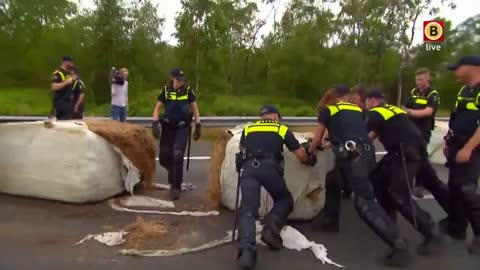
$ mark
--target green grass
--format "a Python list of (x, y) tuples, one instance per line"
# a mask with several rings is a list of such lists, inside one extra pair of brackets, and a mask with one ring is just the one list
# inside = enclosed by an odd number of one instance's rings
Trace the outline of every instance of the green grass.
[[(261, 105), (266, 104), (274, 104), (278, 107), (283, 116), (314, 116), (317, 100), (307, 102), (297, 99), (269, 96), (252, 95), (239, 97), (226, 95), (219, 95), (212, 97), (206, 97), (198, 96), (198, 102), (200, 111), (202, 116), (253, 116), (257, 115)], [(45, 89), (19, 88), (0, 88), (0, 115), (18, 115), (41, 116), (49, 115), (51, 108), (51, 99), (50, 92)], [(159, 91), (149, 91), (148, 94), (144, 93), (136, 97), (130, 97), (128, 114), (131, 116), (151, 116), (156, 100)], [(87, 102), (90, 100), (87, 95), (87, 101), (85, 114), (89, 116), (110, 116), (110, 104), (95, 105)], [(445, 109), (439, 109), (437, 116), (449, 116), (449, 110)]]

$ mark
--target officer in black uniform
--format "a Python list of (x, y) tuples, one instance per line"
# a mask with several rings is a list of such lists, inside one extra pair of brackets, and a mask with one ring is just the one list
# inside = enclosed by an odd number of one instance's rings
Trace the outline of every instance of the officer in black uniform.
[[(379, 163), (371, 175), (371, 179), (378, 201), (392, 218), (396, 220), (396, 211), (400, 212), (425, 238), (422, 244), (418, 247), (417, 252), (423, 255), (435, 254), (441, 251), (444, 242), (439, 226), (435, 224), (429, 213), (420, 208), (412, 198), (413, 178), (422, 167), (431, 166), (429, 161), (425, 142), (420, 132), (409, 118), (404, 110), (395, 106), (386, 104), (383, 94), (380, 90), (373, 90), (367, 95), (366, 106), (370, 110), (367, 119), (367, 126), (371, 140), (378, 136), (380, 141), (388, 152)], [(425, 185), (439, 201), (445, 209), (448, 208), (448, 188), (437, 178), (428, 178)]]
[(444, 152), (446, 156), (449, 169), (450, 206), (448, 221), (447, 232), (451, 235), (464, 238), (467, 225), (467, 219), (470, 222), (474, 236), (472, 243), (469, 247), (469, 251), (473, 254), (480, 255), (480, 195), (477, 190), (480, 173), (480, 83), (480, 55), (475, 56), (466, 56), (462, 58), (455, 64), (449, 66), (449, 70), (454, 70), (456, 75), (465, 85), (458, 94), (456, 105), (450, 117), (449, 126), (450, 130), (446, 137), (446, 145)]
[(400, 234), (397, 226), (391, 219), (384, 210), (375, 200), (374, 192), (369, 179), (369, 172), (375, 165), (375, 153), (372, 142), (369, 139), (366, 125), (364, 121), (364, 115), (361, 108), (349, 102), (349, 91), (338, 90), (338, 102), (334, 105), (330, 105), (325, 108), (320, 110), (318, 117), (319, 124), (316, 131), (309, 151), (313, 153), (321, 142), (326, 129), (328, 129), (330, 139), (330, 143), (336, 156), (336, 163), (342, 174), (352, 185), (354, 205), (361, 219), (369, 225), (372, 230), (390, 246), (392, 250), (386, 258), (385, 265), (401, 267), (411, 263), (412, 257), (408, 250), (408, 243)]
[(62, 62), (59, 68), (53, 72), (52, 76), (51, 91), (53, 91), (53, 107), (56, 113), (57, 120), (71, 120), (73, 116), (72, 93), (72, 85), (77, 76), (73, 75), (73, 77), (70, 73), (73, 66), (73, 58), (69, 56), (65, 56), (62, 58)]
[(76, 76), (77, 78), (73, 83), (73, 119), (83, 119), (84, 107), (84, 92), (85, 86), (82, 80), (80, 79), (79, 74), (78, 68), (74, 67), (73, 66), (72, 73), (72, 74)]
[(262, 185), (272, 197), (274, 201), (273, 209), (263, 218), (264, 227), (260, 237), (271, 249), (279, 249), (283, 247), (280, 232), (293, 208), (293, 199), (287, 188), (283, 175), (284, 170), (283, 145), (293, 152), (302, 163), (309, 166), (314, 166), (316, 162), (316, 156), (310, 155), (306, 152), (307, 144), (302, 147), (287, 126), (279, 124), (280, 115), (278, 110), (274, 106), (266, 105), (261, 108), (260, 113), (262, 120), (249, 125), (242, 132), (240, 143), (240, 152), (236, 156), (237, 171), (243, 168), (240, 179), (241, 196), (241, 205), (239, 211), (239, 232), (238, 236), (239, 246), (238, 263), (241, 268), (248, 269), (254, 267), (256, 260), (255, 220), (258, 216), (258, 209), (260, 205), (260, 192)]
[[(194, 90), (189, 86), (185, 84), (184, 71), (180, 68), (176, 68), (171, 71), (171, 80), (169, 84), (164, 87), (159, 96), (153, 114), (154, 128), (161, 127), (159, 163), (168, 171), (168, 181), (170, 185), (170, 197), (175, 200), (179, 198), (183, 176), (184, 154), (188, 140), (190, 139), (192, 117), (195, 121), (195, 130), (193, 136), (194, 140), (198, 140), (201, 135), (201, 129), (200, 118)], [(165, 114), (160, 118), (160, 107), (165, 106)]]
[[(439, 93), (430, 86), (430, 71), (426, 68), (420, 68), (415, 72), (416, 88), (412, 89), (411, 93), (405, 105), (406, 109), (405, 110), (407, 114), (421, 132), (424, 140), (428, 144), (430, 141), (432, 131), (435, 126), (435, 117), (440, 100)], [(421, 175), (417, 175), (415, 183), (415, 196), (422, 198), (424, 194), (424, 190), (422, 186), (422, 179), (429, 176)]]

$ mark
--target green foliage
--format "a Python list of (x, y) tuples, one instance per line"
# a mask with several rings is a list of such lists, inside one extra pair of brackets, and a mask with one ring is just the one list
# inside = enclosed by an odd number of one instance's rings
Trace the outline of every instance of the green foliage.
[[(279, 106), (284, 115), (314, 115), (316, 104), (326, 89), (337, 83), (362, 84), (384, 88), (392, 101), (399, 95), (399, 83), (404, 93), (414, 87), (414, 70), (425, 66), (432, 70), (434, 87), (441, 92), (442, 108), (451, 108), (456, 93), (460, 87), (452, 73), (445, 70), (444, 66), (461, 55), (478, 53), (480, 42), (480, 14), (469, 19), (455, 28), (446, 20), (446, 39), (440, 52), (426, 52), (424, 45), (412, 46), (411, 26), (421, 12), (438, 13), (438, 8), (432, 0), (399, 1), (379, 0), (291, 0), (283, 17), (277, 17), (273, 31), (266, 36), (258, 36), (267, 18), (258, 18), (258, 0), (181, 0), (182, 8), (175, 21), (178, 46), (171, 46), (161, 41), (164, 19), (158, 16), (157, 10), (162, 8), (162, 4), (154, 5), (151, 1), (111, 0), (95, 0), (95, 9), (81, 10), (76, 1), (62, 0), (29, 1), (25, 0), (0, 0), (0, 55), (3, 63), (0, 67), (0, 114), (48, 114), (50, 107), (48, 93), (50, 74), (56, 68), (62, 55), (73, 55), (86, 85), (87, 113), (91, 115), (108, 115), (110, 95), (108, 76), (112, 67), (127, 67), (130, 71), (129, 116), (150, 116), (159, 90), (168, 79), (168, 71), (174, 66), (183, 66), (189, 82), (196, 90), (202, 115), (256, 115), (260, 104), (271, 103)], [(271, 9), (267, 16), (275, 16), (275, 1), (261, 0)], [(442, 0), (440, 4), (453, 6), (451, 0)], [(332, 2), (341, 10), (331, 10)]]

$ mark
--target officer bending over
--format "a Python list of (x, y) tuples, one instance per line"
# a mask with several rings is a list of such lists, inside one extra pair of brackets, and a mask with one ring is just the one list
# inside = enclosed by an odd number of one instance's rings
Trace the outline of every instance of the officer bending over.
[(392, 266), (406, 266), (411, 260), (411, 256), (408, 251), (407, 241), (401, 237), (397, 226), (391, 219), (384, 210), (375, 200), (374, 192), (370, 183), (369, 176), (369, 170), (375, 166), (375, 153), (373, 145), (369, 139), (367, 130), (363, 115), (362, 109), (354, 104), (345, 102), (349, 100), (349, 91), (337, 91), (338, 97), (338, 101), (335, 105), (330, 105), (320, 111), (318, 117), (319, 124), (315, 132), (312, 144), (310, 146), (310, 152), (313, 153), (321, 142), (324, 135), (325, 130), (328, 129), (331, 145), (336, 156), (336, 164), (339, 168), (343, 177), (351, 183), (353, 194), (354, 192), (353, 201), (358, 214), (370, 228), (392, 248), (392, 250), (385, 260), (385, 264)]
[[(190, 138), (192, 117), (195, 119), (195, 131), (193, 137), (197, 141), (201, 135), (201, 128), (199, 111), (197, 105), (195, 92), (185, 82), (184, 71), (180, 68), (176, 68), (171, 71), (171, 82), (164, 87), (158, 98), (153, 114), (154, 126), (154, 131), (157, 127), (161, 127), (159, 163), (168, 171), (168, 181), (170, 185), (170, 197), (175, 200), (179, 198), (181, 190), (181, 185), (183, 181), (183, 176), (184, 154), (187, 143)], [(160, 107), (165, 106), (165, 114), (160, 118)], [(161, 126), (156, 125), (160, 121)]]
[(257, 255), (256, 251), (255, 222), (258, 216), (258, 209), (260, 205), (260, 193), (262, 185), (273, 199), (274, 203), (272, 210), (263, 218), (264, 226), (260, 237), (271, 249), (279, 249), (283, 247), (280, 232), (285, 224), (289, 215), (293, 209), (293, 199), (286, 185), (283, 175), (284, 169), (283, 144), (305, 165), (314, 166), (316, 162), (316, 156), (308, 155), (304, 147), (302, 147), (287, 126), (279, 124), (280, 114), (274, 106), (266, 105), (261, 108), (260, 113), (262, 120), (247, 126), (243, 130), (240, 142), (240, 152), (236, 157), (237, 168), (244, 168), (240, 178), (241, 198), (241, 205), (239, 211), (239, 231), (238, 238), (239, 244), (238, 265), (247, 270), (255, 266)]
[(467, 220), (470, 222), (474, 236), (472, 243), (469, 247), (469, 251), (473, 254), (480, 255), (480, 195), (477, 190), (478, 182), (480, 175), (480, 104), (480, 56), (467, 56), (462, 58), (455, 64), (449, 66), (449, 70), (454, 70), (456, 75), (465, 85), (458, 94), (456, 105), (450, 117), (449, 132), (446, 138), (446, 146), (444, 151), (449, 169), (449, 179), (448, 183), (450, 190), (451, 199), (447, 230), (448, 234), (465, 238), (467, 224)]
[[(444, 241), (439, 227), (434, 222), (429, 213), (420, 208), (412, 198), (413, 178), (423, 166), (431, 166), (429, 161), (425, 143), (420, 132), (409, 119), (405, 111), (395, 106), (386, 104), (383, 93), (377, 90), (373, 90), (367, 96), (366, 105), (369, 110), (367, 125), (370, 137), (373, 141), (378, 135), (380, 141), (388, 152), (377, 165), (374, 171), (371, 175), (371, 179), (378, 201), (395, 221), (396, 219), (396, 211), (400, 212), (425, 238), (422, 244), (418, 247), (417, 252), (423, 255), (431, 255), (441, 251)], [(437, 178), (427, 178), (424, 185), (436, 195), (440, 194), (440, 198), (447, 201), (444, 207), (448, 206), (448, 192), (445, 185)]]
[[(351, 197), (352, 192), (351, 187), (351, 183), (347, 181), (342, 175), (338, 167), (335, 163), (335, 167), (327, 173), (325, 180), (325, 186), (326, 190), (325, 195), (325, 203), (324, 207), (318, 215), (312, 220), (312, 228), (315, 230), (327, 232), (339, 232), (339, 222), (341, 206), (341, 199), (342, 197), (346, 199)], [(364, 108), (364, 101), (366, 93), (366, 89), (360, 85), (355, 85), (350, 92), (350, 102), (355, 104), (362, 109)], [(328, 97), (332, 94), (336, 96), (335, 91), (343, 88), (343, 91), (348, 91), (348, 87), (340, 84), (326, 93), (320, 102), (319, 107), (320, 108), (337, 103), (336, 99), (331, 102), (328, 102)], [(328, 138), (323, 139), (328, 141)]]
[(74, 80), (76, 80), (76, 76), (70, 74), (73, 67), (73, 58), (69, 56), (65, 56), (62, 58), (62, 62), (59, 68), (53, 72), (52, 77), (51, 90), (54, 94), (53, 99), (53, 107), (55, 110), (57, 120), (71, 120), (73, 116), (72, 91), (72, 85)]

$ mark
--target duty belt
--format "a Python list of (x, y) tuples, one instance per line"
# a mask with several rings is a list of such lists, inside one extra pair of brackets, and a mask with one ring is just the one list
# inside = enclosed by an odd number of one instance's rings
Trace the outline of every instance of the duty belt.
[(190, 125), (190, 122), (181, 120), (182, 121), (175, 120), (177, 121), (174, 121), (164, 117), (163, 116), (160, 120), (161, 123), (172, 127), (179, 128), (185, 127)]
[(255, 152), (247, 152), (245, 156), (246, 161), (247, 160), (254, 159), (268, 159), (277, 160), (279, 161), (283, 160), (283, 154), (279, 153), (273, 154), (273, 153)]

